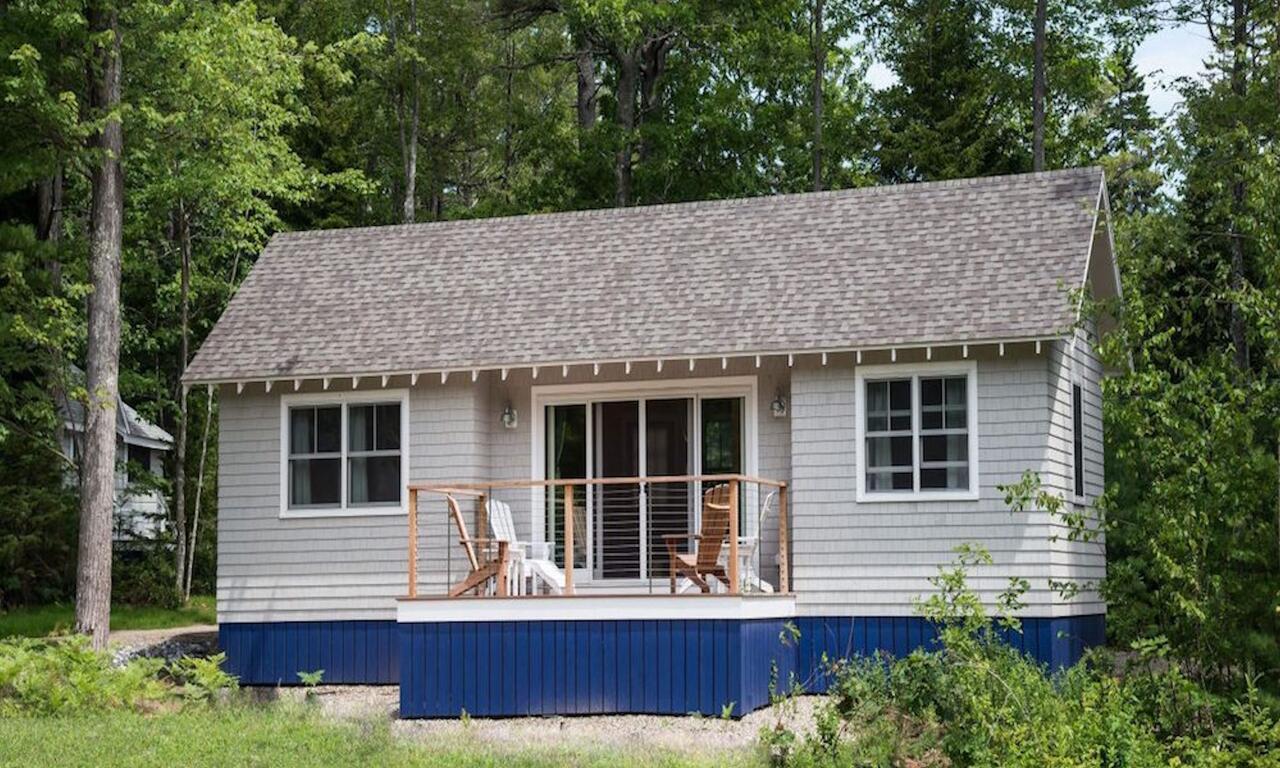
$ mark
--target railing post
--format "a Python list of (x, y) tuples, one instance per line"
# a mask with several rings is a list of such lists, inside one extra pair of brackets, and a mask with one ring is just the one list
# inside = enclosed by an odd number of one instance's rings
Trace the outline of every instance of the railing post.
[(413, 598), (417, 597), (417, 556), (418, 552), (417, 539), (417, 491), (410, 486), (408, 493), (408, 597)]
[(567, 483), (564, 487), (564, 522), (563, 526), (564, 536), (564, 594), (571, 596), (574, 592), (573, 580), (574, 570), (574, 533), (573, 492), (574, 486)]
[(789, 545), (788, 500), (788, 489), (786, 485), (780, 485), (778, 492), (778, 554), (779, 576), (779, 594), (789, 594)]
[(729, 594), (736, 595), (740, 593), (739, 564), (739, 481), (735, 479), (729, 481), (729, 551), (728, 574), (730, 585)]

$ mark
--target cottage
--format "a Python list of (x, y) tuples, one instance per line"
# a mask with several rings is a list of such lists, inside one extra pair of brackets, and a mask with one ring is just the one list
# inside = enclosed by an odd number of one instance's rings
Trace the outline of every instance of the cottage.
[[(820, 659), (882, 649), (899, 654), (932, 641), (934, 628), (914, 614), (913, 603), (962, 542), (982, 542), (995, 558), (972, 582), (990, 600), (1015, 576), (1029, 579), (1023, 633), (1009, 640), (1048, 665), (1068, 665), (1101, 636), (1106, 605), (1089, 586), (1105, 574), (1103, 544), (1067, 540), (1061, 524), (1042, 511), (1011, 513), (997, 488), (1032, 470), (1072, 507), (1089, 508), (1103, 488), (1100, 337), (1112, 322), (1081, 315), (1080, 290), (1103, 299), (1119, 295), (1101, 170), (1091, 169), (752, 199), (276, 235), (185, 373), (187, 385), (219, 387), (218, 619), (230, 666), (247, 683), (297, 683), (297, 672), (322, 669), (327, 682), (399, 683), (402, 717), (600, 712), (743, 713), (766, 703), (772, 675), (821, 688)], [(1051, 581), (1083, 583), (1081, 594), (1064, 600)]]
[[(167, 431), (143, 418), (134, 408), (118, 397), (116, 410), (117, 462), (114, 478), (113, 544), (119, 551), (136, 553), (136, 545), (156, 541), (164, 532), (168, 511), (161, 485), (164, 478), (164, 454), (173, 449), (174, 439)], [(78, 463), (85, 420), (84, 404), (62, 394), (57, 397), (60, 423), (57, 435), (59, 445), (64, 455)], [(70, 367), (72, 381), (82, 386), (85, 374), (77, 366)], [(75, 472), (68, 472), (65, 479), (69, 486), (77, 485), (79, 478)]]

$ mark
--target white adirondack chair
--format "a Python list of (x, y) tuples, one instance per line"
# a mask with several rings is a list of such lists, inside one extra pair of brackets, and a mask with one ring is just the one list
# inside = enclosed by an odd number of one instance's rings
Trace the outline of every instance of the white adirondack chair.
[(565, 586), (563, 572), (550, 558), (549, 545), (518, 542), (510, 506), (506, 502), (490, 499), (486, 503), (488, 516), (495, 540), (507, 542), (512, 571), (510, 583), (514, 584), (516, 593), (524, 593), (526, 577), (530, 578), (535, 594), (541, 587), (552, 594), (562, 594)]
[[(741, 587), (744, 592), (774, 593), (773, 585), (763, 579), (759, 572), (757, 555), (760, 549), (760, 534), (764, 529), (779, 494), (776, 489), (769, 492), (763, 501), (754, 536), (740, 536), (738, 549), (739, 553)], [(727, 568), (727, 547), (725, 552), (721, 554)]]

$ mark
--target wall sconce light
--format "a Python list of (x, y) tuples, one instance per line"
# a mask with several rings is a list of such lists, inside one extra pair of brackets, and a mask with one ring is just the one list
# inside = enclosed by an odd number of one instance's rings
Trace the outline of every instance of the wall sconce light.
[(515, 429), (518, 425), (518, 414), (515, 408), (511, 405), (507, 403), (501, 415), (501, 421), (504, 427), (508, 429)]
[(788, 404), (786, 399), (780, 391), (771, 402), (770, 407), (771, 414), (775, 418), (783, 418), (787, 416), (788, 412)]

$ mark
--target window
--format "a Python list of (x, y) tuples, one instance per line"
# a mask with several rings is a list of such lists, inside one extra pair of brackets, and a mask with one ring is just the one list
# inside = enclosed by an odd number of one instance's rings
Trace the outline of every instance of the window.
[(1072, 415), (1073, 445), (1074, 491), (1075, 497), (1084, 497), (1085, 493), (1083, 455), (1082, 404), (1082, 386), (1078, 383), (1072, 383)]
[(866, 385), (866, 489), (872, 491), (913, 490), (914, 481), (911, 395), (912, 381), (907, 379), (868, 381)]
[(968, 499), (977, 497), (974, 366), (942, 364), (911, 369), (905, 366), (868, 366), (857, 369), (858, 443), (858, 489), (860, 498), (883, 499), (949, 498)]
[(286, 428), (287, 454), (285, 458), (286, 511), (316, 514), (338, 514), (380, 508), (393, 512), (401, 510), (405, 453), (402, 448), (404, 419), (406, 411), (405, 397), (378, 393), (376, 399), (361, 393), (348, 393), (338, 401), (318, 402), (310, 396), (282, 399)]
[(130, 443), (127, 446), (127, 462), (131, 465), (130, 470), (135, 469), (144, 475), (151, 474), (151, 450), (145, 446), (141, 446)]

